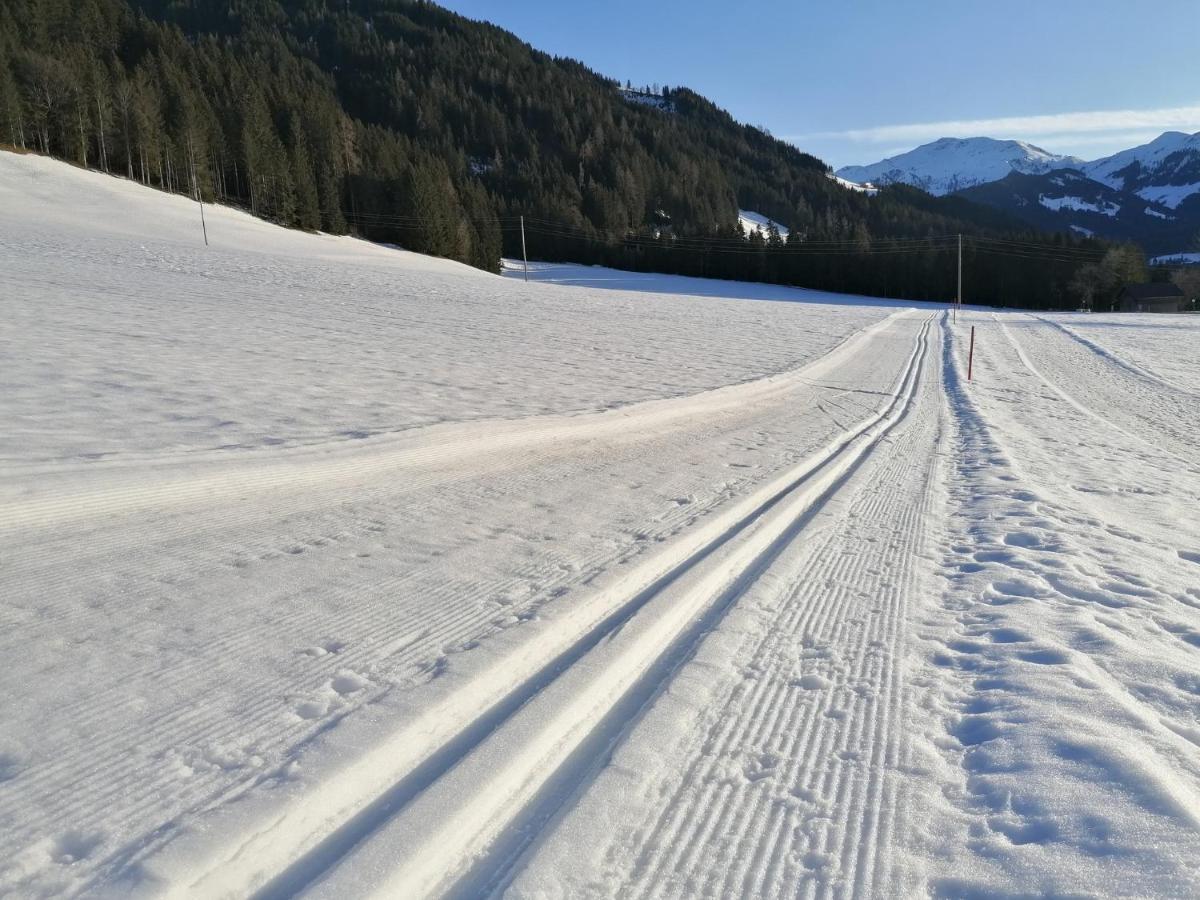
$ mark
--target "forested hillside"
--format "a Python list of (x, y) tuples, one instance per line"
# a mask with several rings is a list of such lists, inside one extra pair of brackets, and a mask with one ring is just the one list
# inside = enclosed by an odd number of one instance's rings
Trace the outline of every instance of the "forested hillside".
[[(954, 295), (955, 233), (966, 233), (967, 297), (977, 302), (1061, 308), (1079, 302), (1071, 286), (1079, 267), (1103, 258), (1107, 244), (1039, 233), (999, 212), (956, 198), (935, 198), (901, 185), (868, 196), (833, 183), (823, 162), (736, 120), (687, 88), (664, 89), (651, 103), (574, 61), (549, 57), (494, 26), (465, 19), (430, 3), (405, 0), (239, 0), (0, 0), (0, 140), (166, 188), (238, 205), (289, 226), (362, 235), (495, 270), (501, 253), (520, 253), (516, 216), (525, 216), (531, 256), (722, 277), (752, 278), (892, 297), (944, 299)], [(743, 236), (735, 218), (738, 207), (759, 211), (791, 229), (786, 243), (775, 234)]]

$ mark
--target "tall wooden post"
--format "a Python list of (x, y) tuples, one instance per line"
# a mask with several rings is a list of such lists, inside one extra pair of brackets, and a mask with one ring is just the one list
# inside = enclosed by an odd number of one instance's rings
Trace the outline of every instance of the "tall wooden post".
[(528, 266), (525, 235), (523, 214), (520, 218), (521, 237), (522, 243), (522, 249), (524, 268), (524, 281), (528, 283)]
[(954, 318), (956, 323), (956, 313), (958, 308), (962, 303), (962, 234), (958, 233), (957, 264), (957, 287)]

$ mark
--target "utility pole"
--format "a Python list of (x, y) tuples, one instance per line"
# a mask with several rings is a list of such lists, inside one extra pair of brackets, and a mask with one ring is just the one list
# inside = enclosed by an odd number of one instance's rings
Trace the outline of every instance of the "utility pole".
[(199, 203), (201, 220), (205, 246), (209, 247), (209, 242), (207, 237), (207, 233), (203, 201), (198, 182), (194, 150), (191, 138), (189, 134), (188, 143), (189, 164), (194, 199)]
[(525, 235), (524, 224), (524, 218), (522, 214), (520, 217), (520, 222), (522, 245), (522, 250), (524, 266), (524, 281), (528, 283), (528, 263), (527, 259)]
[[(958, 240), (957, 267), (957, 281), (956, 310), (962, 303), (962, 234), (958, 233)], [(956, 311), (955, 313), (955, 323), (956, 321)]]

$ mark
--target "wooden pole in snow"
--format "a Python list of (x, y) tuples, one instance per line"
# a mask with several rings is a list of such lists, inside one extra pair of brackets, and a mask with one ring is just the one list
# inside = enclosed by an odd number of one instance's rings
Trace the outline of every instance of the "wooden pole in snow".
[(973, 325), (971, 328), (970, 344), (968, 366), (968, 381), (972, 381), (973, 367), (973, 352), (975, 340), (975, 328)]
[(956, 323), (956, 316), (957, 308), (962, 304), (962, 234), (958, 233), (958, 240), (957, 265), (957, 287), (954, 319)]
[(205, 246), (209, 247), (202, 196), (199, 187), (193, 146), (192, 146), (190, 134), (188, 139), (189, 165), (192, 183), (194, 199), (198, 202), (200, 209), (200, 215)]
[(528, 265), (526, 249), (526, 245), (524, 225), (524, 220), (523, 215), (520, 218), (520, 222), (522, 245), (522, 250), (524, 266), (524, 281), (528, 283)]

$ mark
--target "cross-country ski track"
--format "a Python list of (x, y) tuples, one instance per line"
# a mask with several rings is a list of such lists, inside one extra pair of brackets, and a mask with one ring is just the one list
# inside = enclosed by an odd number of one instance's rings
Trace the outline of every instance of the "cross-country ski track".
[[(1200, 843), (1200, 375), (1186, 363), (1200, 336), (1197, 317), (960, 310), (741, 284), (537, 263), (528, 283), (345, 238), (287, 232), (220, 206), (208, 210), (211, 248), (195, 241), (194, 203), (43, 159), (0, 153), (0, 272), (5, 272), (0, 515), (0, 897), (857, 897), (1198, 896)], [(974, 379), (965, 377), (970, 328), (975, 327)]]

